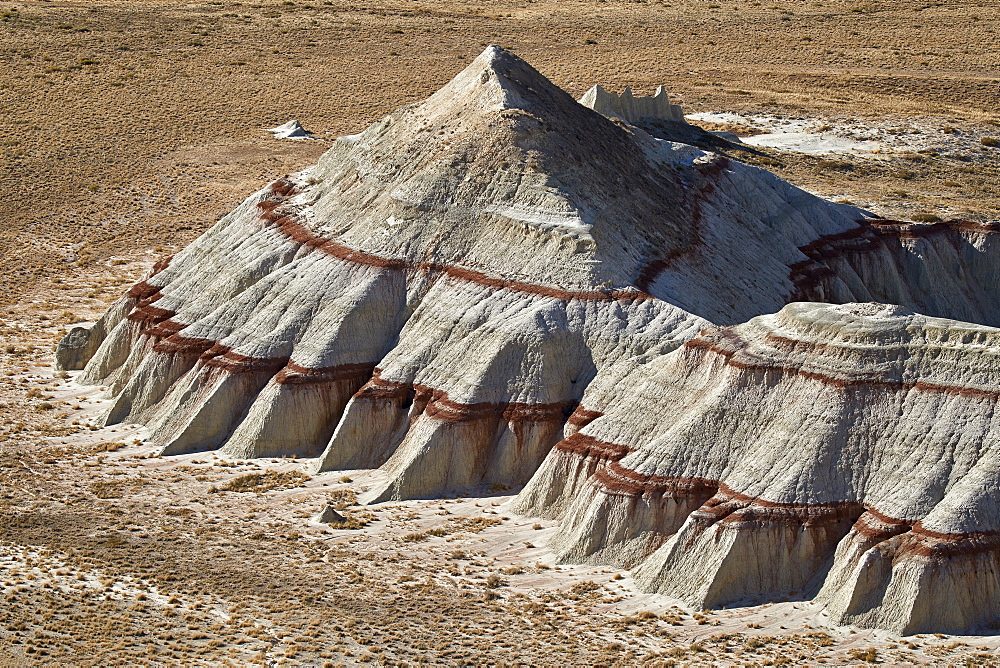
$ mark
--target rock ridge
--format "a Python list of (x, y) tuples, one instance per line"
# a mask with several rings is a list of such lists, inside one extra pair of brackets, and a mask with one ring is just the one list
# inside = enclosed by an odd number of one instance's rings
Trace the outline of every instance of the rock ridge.
[[(991, 490), (1000, 453), (993, 416), (1000, 393), (1000, 329), (928, 317), (891, 305), (797, 303), (731, 328), (709, 329), (674, 351), (606, 382), (599, 374), (580, 404), (602, 415), (555, 446), (517, 500), (518, 511), (563, 519), (552, 544), (566, 561), (608, 562), (633, 568), (642, 587), (677, 597), (696, 608), (770, 600), (793, 591), (824, 605), (835, 623), (880, 627), (907, 634), (930, 631), (965, 632), (994, 622), (1000, 609), (995, 574), (1000, 551), (1000, 506)], [(658, 396), (663, 412), (635, 412), (647, 396)]]

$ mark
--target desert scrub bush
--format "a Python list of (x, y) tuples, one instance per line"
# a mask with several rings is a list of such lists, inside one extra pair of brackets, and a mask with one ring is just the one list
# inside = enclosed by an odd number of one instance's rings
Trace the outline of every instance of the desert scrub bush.
[(492, 589), (498, 588), (506, 585), (507, 581), (502, 577), (499, 574), (493, 573), (487, 577), (485, 585), (487, 588)]
[(345, 490), (336, 490), (328, 495), (328, 504), (338, 511), (353, 505), (357, 505), (357, 493), (352, 490)]
[(679, 626), (683, 624), (682, 616), (674, 612), (667, 612), (662, 615), (661, 618), (665, 623), (675, 626)]
[(115, 480), (111, 481), (98, 481), (91, 483), (89, 487), (91, 492), (96, 496), (103, 499), (118, 498), (122, 497), (129, 487), (134, 488), (143, 484), (143, 481), (127, 480)]
[(121, 449), (127, 446), (126, 442), (116, 441), (106, 441), (104, 442), (100, 442), (83, 451), (87, 454), (96, 454), (104, 452), (113, 452)]
[(602, 585), (589, 580), (575, 583), (570, 589), (570, 593), (577, 595), (583, 595), (600, 589)]
[(911, 216), (911, 219), (916, 222), (931, 223), (942, 222), (942, 218), (934, 214), (926, 213), (918, 213)]
[(407, 534), (402, 537), (403, 542), (421, 542), (426, 540), (433, 536), (436, 537), (447, 535), (447, 531), (440, 527), (439, 527), (422, 532), (416, 532)]
[(253, 473), (245, 474), (231, 480), (217, 490), (219, 491), (242, 492), (252, 492), (261, 493), (276, 489), (281, 489), (296, 486), (311, 478), (298, 471), (289, 471), (283, 472), (267, 471), (263, 473)]
[(167, 508), (163, 511), (165, 515), (171, 516), (188, 517), (195, 514), (194, 510), (190, 508)]
[(751, 165), (772, 169), (784, 169), (786, 164), (775, 158), (765, 154), (752, 154), (743, 158), (744, 162)]
[(866, 662), (867, 663), (875, 663), (878, 659), (878, 654), (876, 649), (870, 646), (869, 648), (849, 650), (848, 654), (852, 659)]
[(824, 632), (811, 632), (806, 634), (805, 633), (806, 644), (809, 646), (825, 647), (833, 645), (835, 641), (830, 635)]
[(463, 531), (471, 533), (478, 533), (490, 527), (500, 524), (502, 520), (498, 518), (491, 518), (480, 517), (476, 518), (464, 518), (455, 521), (457, 531)]
[(817, 170), (821, 172), (828, 171), (835, 171), (846, 172), (854, 170), (854, 165), (850, 162), (844, 160), (832, 159), (821, 159), (816, 164)]
[(401, 540), (405, 542), (420, 542), (424, 541), (428, 539), (428, 535), (423, 532), (412, 532), (414, 533), (409, 533), (402, 536)]
[(622, 626), (627, 626), (643, 622), (655, 621), (661, 618), (658, 615), (650, 611), (642, 611), (634, 615), (623, 617), (616, 623)]

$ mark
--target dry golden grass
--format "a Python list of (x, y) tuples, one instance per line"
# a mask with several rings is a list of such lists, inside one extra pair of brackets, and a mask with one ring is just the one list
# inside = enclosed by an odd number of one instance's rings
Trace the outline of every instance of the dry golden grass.
[(310, 479), (309, 477), (297, 471), (278, 472), (274, 471), (266, 471), (262, 473), (251, 473), (242, 475), (231, 480), (215, 491), (263, 493), (272, 490), (297, 486)]

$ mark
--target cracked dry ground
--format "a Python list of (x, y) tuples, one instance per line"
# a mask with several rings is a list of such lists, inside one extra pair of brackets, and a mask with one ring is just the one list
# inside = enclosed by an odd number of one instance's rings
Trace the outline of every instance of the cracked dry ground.
[[(137, 426), (97, 427), (94, 421), (103, 404), (98, 388), (84, 388), (51, 368), (50, 348), (72, 317), (94, 317), (119, 288), (142, 274), (149, 262), (143, 257), (109, 265), (87, 282), (68, 281), (13, 308), (1, 325), (0, 407), (0, 665), (67, 665), (274, 664), (331, 666), (364, 663), (383, 665), (560, 664), (611, 665), (858, 663), (869, 661), (904, 662), (991, 663), (996, 657), (993, 639), (930, 636), (901, 639), (876, 632), (818, 628), (808, 603), (792, 601), (743, 610), (683, 611), (664, 598), (637, 593), (627, 572), (601, 567), (555, 565), (545, 543), (555, 523), (505, 514), (512, 490), (496, 490), (504, 496), (431, 500), (358, 507), (353, 501), (380, 473), (363, 471), (309, 476), (311, 462), (289, 459), (230, 461), (208, 453), (162, 458)], [(311, 520), (327, 504), (339, 509), (355, 529), (337, 529)]]

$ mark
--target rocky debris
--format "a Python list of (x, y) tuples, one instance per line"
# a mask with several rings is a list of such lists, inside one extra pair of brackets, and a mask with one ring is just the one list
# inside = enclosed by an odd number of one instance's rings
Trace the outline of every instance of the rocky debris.
[(632, 568), (641, 587), (675, 597), (695, 608), (715, 608), (795, 597), (812, 598), (826, 608), (832, 622), (888, 629), (904, 634), (934, 631), (963, 632), (995, 623), (1000, 605), (997, 549), (1000, 544), (1000, 505), (997, 500), (1000, 431), (994, 418), (1000, 391), (1000, 329), (923, 316), (889, 305), (792, 303), (775, 315), (763, 315), (736, 327), (710, 329), (670, 354), (598, 375), (580, 405), (591, 421), (558, 444), (518, 499), (518, 511), (563, 519), (553, 544), (566, 562), (612, 563)]
[[(580, 447), (586, 456), (565, 460), (558, 448), (538, 475), (534, 474), (552, 448), (618, 402), (648, 418), (675, 413), (661, 394), (623, 401), (614, 390), (628, 387), (633, 373), (694, 354), (698, 333), (777, 311), (791, 301), (888, 302), (932, 315), (998, 325), (996, 226), (957, 221), (925, 225), (878, 219), (857, 208), (821, 200), (767, 172), (685, 143), (659, 139), (640, 127), (607, 118), (578, 103), (516, 56), (491, 46), (457, 77), (423, 103), (403, 107), (359, 134), (340, 138), (315, 166), (252, 195), (208, 232), (128, 291), (96, 325), (86, 345), (96, 348), (78, 381), (108, 387), (105, 423), (141, 422), (164, 455), (219, 449), (232, 457), (318, 456), (318, 471), (380, 467), (383, 473), (361, 502), (433, 497), (458, 491), (529, 484), (524, 507), (556, 515), (590, 494), (590, 479), (606, 463), (631, 452), (613, 438)], [(709, 483), (668, 509), (618, 509), (632, 527), (673, 517), (621, 555), (648, 553), (715, 492)], [(707, 452), (705, 462), (727, 461), (724, 448)], [(688, 600), (716, 601), (729, 596), (691, 593)], [(713, 577), (704, 573), (688, 579), (693, 588)], [(848, 430), (850, 415), (828, 417)], [(873, 624), (893, 626), (888, 616), (874, 616)]]
[(267, 130), (272, 133), (276, 139), (312, 139), (311, 135), (304, 128), (298, 120), (291, 120), (286, 123), (276, 127)]
[(659, 86), (653, 96), (645, 97), (635, 97), (628, 85), (620, 95), (606, 90), (601, 85), (595, 85), (584, 94), (580, 101), (583, 105), (608, 117), (619, 118), (633, 124), (646, 120), (656, 120), (686, 123), (681, 106), (671, 104), (663, 87)]
[(328, 505), (323, 508), (323, 510), (314, 517), (314, 521), (324, 524), (343, 524), (347, 522), (347, 519), (331, 506)]
[(61, 370), (81, 370), (93, 355), (96, 349), (96, 345), (91, 345), (91, 327), (75, 326), (58, 343), (55, 352), (56, 369)]
[(976, 125), (968, 119), (960, 123), (954, 119), (910, 115), (881, 118), (842, 116), (805, 117), (797, 115), (743, 114), (728, 112), (698, 112), (685, 115), (686, 121), (735, 128), (748, 145), (771, 147), (781, 151), (819, 155), (852, 155), (869, 161), (886, 161), (895, 156), (911, 156), (915, 153), (942, 159), (958, 160), (966, 165), (996, 161), (982, 138), (994, 134), (989, 125)]

